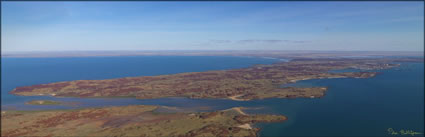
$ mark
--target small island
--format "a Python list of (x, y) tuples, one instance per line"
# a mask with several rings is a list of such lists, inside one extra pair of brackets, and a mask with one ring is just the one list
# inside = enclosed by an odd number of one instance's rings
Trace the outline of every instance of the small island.
[(267, 115), (263, 114), (253, 115), (249, 115), (245, 113), (238, 107), (225, 110), (210, 112), (203, 112), (189, 113), (185, 112), (167, 113), (156, 112), (155, 110), (161, 106), (156, 106), (133, 105), (134, 106), (109, 107), (80, 109), (72, 110), (57, 110), (35, 111), (9, 111), (1, 114), (1, 124), (6, 126), (2, 126), (2, 130), (1, 135), (13, 137), (18, 136), (111, 136), (183, 136), (187, 137), (198, 136), (256, 136), (260, 129), (250, 126), (258, 122), (281, 122), (287, 119), (284, 115)]
[(34, 100), (32, 101), (27, 102), (24, 104), (33, 105), (58, 105), (62, 104), (62, 103), (58, 101), (46, 100)]

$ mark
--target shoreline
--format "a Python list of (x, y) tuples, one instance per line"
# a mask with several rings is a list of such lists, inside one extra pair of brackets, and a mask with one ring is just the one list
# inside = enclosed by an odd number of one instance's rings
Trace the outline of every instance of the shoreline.
[(130, 56), (247, 56), (273, 58), (278, 58), (276, 59), (293, 57), (296, 58), (303, 58), (302, 55), (308, 54), (307, 57), (312, 58), (335, 57), (339, 57), (343, 58), (350, 57), (356, 57), (360, 56), (365, 57), (387, 57), (394, 56), (417, 57), (424, 57), (423, 52), (413, 51), (332, 51), (310, 50), (280, 50), (276, 51), (268, 50), (130, 50), (119, 50), (101, 51), (102, 50), (95, 51), (85, 50), (83, 51), (13, 51), (7, 52), (2, 54), (1, 58), (31, 58), (64, 57), (107, 57)]
[(237, 95), (228, 97), (228, 99), (236, 101), (249, 101), (252, 99), (238, 99), (238, 97), (244, 96), (242, 93), (241, 95)]
[[(232, 110), (237, 112), (242, 115), (246, 116), (249, 114), (247, 114), (243, 111), (241, 110), (245, 107), (235, 107), (231, 108), (224, 111), (232, 111)], [(246, 123), (244, 124), (236, 126), (244, 129), (253, 129), (252, 125), (248, 123)]]

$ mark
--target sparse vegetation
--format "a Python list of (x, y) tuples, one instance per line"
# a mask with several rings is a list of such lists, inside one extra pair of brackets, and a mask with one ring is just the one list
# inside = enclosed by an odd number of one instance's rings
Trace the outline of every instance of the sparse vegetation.
[(2, 136), (53, 136), (188, 136), (256, 136), (259, 129), (250, 127), (250, 124), (258, 122), (277, 122), (286, 120), (286, 117), (279, 115), (247, 115), (240, 112), (240, 108), (213, 112), (187, 113), (180, 112), (178, 113), (154, 113), (154, 110), (158, 108), (157, 106), (146, 106), (139, 105), (135, 106), (111, 107), (82, 109), (74, 110), (24, 111), (8, 111), (1, 114), (1, 122), (2, 126), (1, 133)]
[(328, 70), (352, 68), (369, 69), (384, 69), (398, 66), (398, 64), (391, 64), (391, 62), (396, 60), (386, 59), (296, 59), (287, 63), (280, 63), (269, 65), (257, 65), (249, 68), (229, 70), (200, 72), (185, 73), (169, 75), (121, 78), (117, 79), (97, 80), (82, 80), (44, 84), (16, 88), (10, 93), (21, 95), (31, 96), (38, 95), (65, 96), (80, 97), (135, 97), (139, 99), (146, 99), (168, 97), (177, 97), (175, 96), (194, 98), (228, 98), (241, 101), (245, 100), (269, 98), (291, 98), (302, 97), (307, 98), (323, 96), (327, 87), (319, 87), (305, 88), (295, 87), (279, 88), (281, 84), (293, 83), (299, 80), (327, 78), (345, 78), (349, 77), (358, 78), (366, 78), (375, 76), (378, 72), (359, 72), (329, 73)]

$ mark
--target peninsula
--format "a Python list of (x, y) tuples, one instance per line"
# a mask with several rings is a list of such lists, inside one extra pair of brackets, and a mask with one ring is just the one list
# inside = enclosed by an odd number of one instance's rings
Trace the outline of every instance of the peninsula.
[(239, 69), (201, 72), (193, 72), (168, 75), (153, 76), (131, 77), (114, 79), (98, 80), (81, 80), (61, 82), (29, 86), (15, 88), (11, 93), (13, 94), (27, 96), (48, 96), (46, 95), (61, 97), (135, 97), (139, 99), (146, 99), (170, 97), (207, 98), (225, 98), (242, 101), (255, 99), (274, 98), (295, 98), (299, 97), (310, 98), (325, 96), (324, 95), (328, 87), (310, 87), (306, 88), (298, 87), (290, 87), (280, 88), (281, 84), (293, 83), (300, 80), (330, 78), (367, 78), (375, 76), (378, 72), (359, 72), (329, 73), (330, 70), (354, 68), (363, 70), (378, 69), (385, 69), (399, 66), (393, 62), (414, 61), (423, 61), (423, 59), (401, 58), (375, 58), (359, 59), (337, 58), (326, 58), (322, 59), (294, 59), (289, 62), (284, 62), (268, 65), (256, 65), (252, 67)]

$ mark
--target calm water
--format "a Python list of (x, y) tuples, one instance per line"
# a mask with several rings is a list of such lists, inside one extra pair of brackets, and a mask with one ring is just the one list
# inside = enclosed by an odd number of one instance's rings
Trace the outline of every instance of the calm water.
[[(269, 106), (270, 112), (287, 115), (289, 117), (288, 121), (282, 124), (278, 123), (259, 125), (263, 130), (260, 135), (267, 136), (276, 136), (280, 135), (297, 136), (311, 136), (315, 135), (334, 136), (349, 134), (355, 136), (369, 135), (370, 136), (377, 136), (388, 135), (387, 129), (392, 128), (396, 130), (412, 130), (424, 133), (424, 63), (405, 63), (399, 68), (395, 68), (387, 70), (380, 70), (382, 73), (373, 78), (363, 79), (348, 78), (344, 79), (319, 79), (302, 81), (298, 83), (302, 86), (308, 85), (312, 86), (327, 86), (329, 89), (323, 98), (313, 99), (291, 99), (287, 100), (281, 99), (275, 99), (265, 100), (264, 105)], [(341, 71), (346, 73), (346, 70)]]
[[(267, 99), (242, 102), (223, 99), (203, 99), (169, 98), (141, 100), (127, 98), (101, 99), (58, 98), (44, 97), (26, 97), (10, 95), (9, 91), (18, 86), (26, 86), (35, 84), (84, 79), (102, 79), (135, 76), (146, 76), (200, 71), (230, 69), (248, 67), (255, 64), (270, 64), (279, 60), (259, 58), (225, 57), (185, 57), (150, 56), (146, 57), (102, 57), (80, 58), (2, 58), (2, 109), (52, 109), (61, 108), (66, 109), (80, 107), (112, 106), (133, 104), (160, 105), (180, 107), (190, 110), (203, 110), (208, 111), (224, 109), (240, 106), (253, 107), (258, 109), (246, 110), (250, 113), (259, 113), (282, 114), (289, 118), (286, 122), (261, 124), (255, 125), (263, 128), (259, 135), (266, 136), (310, 136), (314, 135), (335, 136), (348, 134), (353, 135), (388, 135), (387, 129), (392, 128), (397, 130), (406, 129), (423, 132), (424, 124), (424, 98), (424, 63), (405, 63), (401, 67), (387, 70), (379, 70), (383, 73), (373, 78), (365, 79), (348, 78), (344, 79), (322, 79), (301, 81), (290, 86), (325, 86), (330, 87), (325, 97), (313, 99)], [(72, 105), (64, 106), (30, 106), (23, 103), (34, 99), (49, 99), (70, 102), (77, 102), (76, 106)]]

